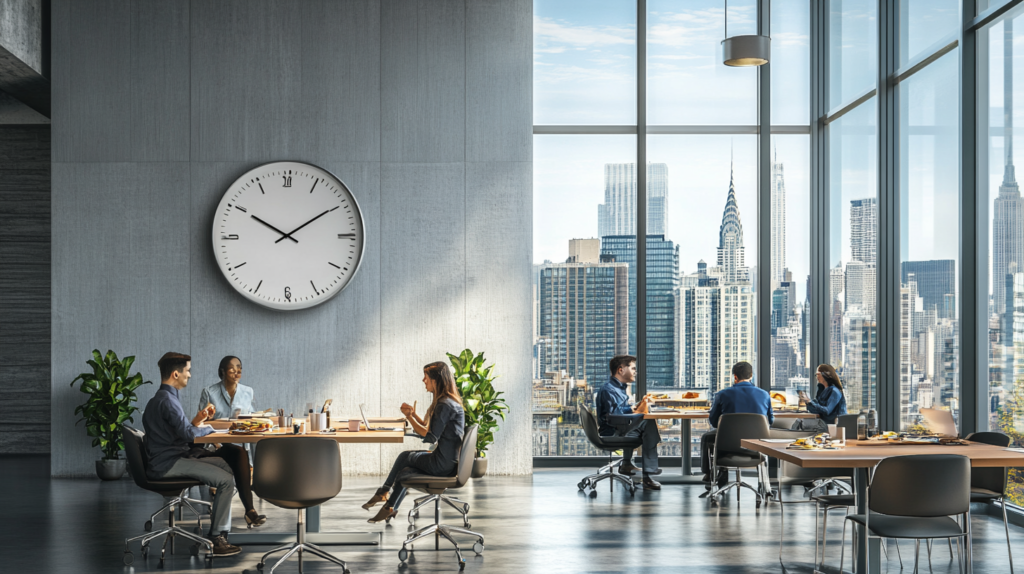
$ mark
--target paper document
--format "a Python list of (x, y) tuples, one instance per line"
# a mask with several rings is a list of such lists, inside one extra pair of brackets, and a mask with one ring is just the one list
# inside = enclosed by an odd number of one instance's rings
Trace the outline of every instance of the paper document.
[(770, 439), (760, 439), (764, 442), (771, 443), (789, 443), (793, 442), (794, 439), (790, 438), (777, 439), (772, 439), (768, 438)]

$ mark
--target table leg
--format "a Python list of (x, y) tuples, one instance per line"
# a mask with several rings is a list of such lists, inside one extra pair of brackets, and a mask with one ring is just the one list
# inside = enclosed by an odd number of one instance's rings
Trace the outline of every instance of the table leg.
[[(855, 558), (855, 574), (876, 574), (880, 572), (880, 538), (868, 538), (866, 530), (859, 527), (856, 531), (857, 541), (857, 552)], [(867, 515), (867, 491), (869, 468), (855, 468), (853, 474), (857, 508), (857, 513)]]
[(691, 419), (681, 419), (681, 472), (679, 475), (671, 474), (663, 474), (658, 477), (659, 482), (666, 484), (703, 484), (702, 477), (692, 475), (692, 463), (690, 454), (692, 435)]

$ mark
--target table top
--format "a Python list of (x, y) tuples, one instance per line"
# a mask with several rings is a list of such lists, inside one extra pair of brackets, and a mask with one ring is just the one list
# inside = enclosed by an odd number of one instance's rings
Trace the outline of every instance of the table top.
[(967, 456), (974, 467), (1015, 467), (1024, 466), (1024, 452), (1009, 451), (1002, 447), (973, 442), (968, 445), (895, 445), (882, 442), (849, 440), (844, 449), (815, 451), (787, 449), (788, 443), (769, 442), (745, 439), (741, 441), (741, 446), (806, 468), (857, 468), (874, 467), (885, 458), (896, 456), (930, 454), (951, 454)]
[[(709, 410), (689, 411), (684, 410), (679, 412), (657, 412), (645, 414), (644, 419), (660, 419), (697, 420), (709, 418)], [(806, 412), (784, 411), (775, 411), (774, 416), (780, 418), (817, 418), (816, 414)]]
[(247, 435), (237, 435), (222, 433), (213, 433), (196, 439), (195, 443), (203, 444), (222, 443), (231, 444), (254, 443), (266, 438), (293, 438), (316, 437), (330, 438), (335, 440), (339, 443), (354, 444), (377, 443), (403, 443), (405, 435), (403, 431), (339, 431), (335, 433), (314, 433), (294, 435), (291, 431), (279, 430), (270, 432)]

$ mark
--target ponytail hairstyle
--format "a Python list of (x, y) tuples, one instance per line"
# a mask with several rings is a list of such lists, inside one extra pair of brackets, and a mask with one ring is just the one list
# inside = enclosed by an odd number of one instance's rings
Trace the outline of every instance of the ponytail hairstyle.
[(831, 386), (837, 387), (842, 394), (843, 390), (843, 386), (834, 368), (828, 364), (822, 364), (817, 367), (817, 372), (820, 372), (822, 376), (829, 384)]
[(425, 375), (431, 379), (435, 384), (435, 390), (432, 402), (427, 411), (426, 415), (426, 419), (429, 429), (429, 423), (435, 407), (440, 400), (444, 398), (449, 398), (456, 402), (461, 406), (463, 403), (452, 373), (447, 363), (437, 361), (426, 365), (424, 368)]

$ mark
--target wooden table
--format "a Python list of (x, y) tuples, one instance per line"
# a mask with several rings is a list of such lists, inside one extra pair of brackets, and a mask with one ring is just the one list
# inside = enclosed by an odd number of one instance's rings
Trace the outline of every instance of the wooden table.
[[(405, 436), (404, 431), (339, 431), (335, 433), (312, 433), (296, 435), (282, 429), (278, 431), (248, 435), (236, 435), (221, 433), (214, 433), (198, 438), (195, 442), (201, 444), (225, 443), (232, 444), (255, 443), (268, 438), (283, 438), (287, 440), (314, 437), (332, 438), (340, 444), (403, 443)], [(379, 545), (381, 540), (381, 532), (321, 532), (321, 508), (317, 505), (306, 510), (306, 540), (314, 544), (327, 545)], [(270, 532), (256, 528), (230, 534), (230, 539), (233, 544), (242, 545), (279, 545), (288, 544), (297, 540), (294, 529), (278, 532)], [(370, 423), (374, 425), (374, 420), (370, 418)]]
[[(967, 456), (974, 467), (1015, 467), (1024, 466), (1024, 452), (1009, 451), (1001, 447), (972, 442), (969, 446), (941, 445), (893, 445), (875, 441), (849, 440), (845, 449), (814, 451), (787, 449), (787, 443), (771, 443), (759, 440), (741, 440), (741, 446), (806, 468), (849, 468), (853, 470), (854, 487), (857, 504), (857, 513), (863, 514), (867, 512), (865, 498), (868, 482), (868, 471), (885, 458), (896, 456), (931, 454), (950, 454)], [(880, 546), (879, 539), (868, 540), (864, 529), (858, 529), (858, 550), (855, 558), (854, 571), (858, 574), (880, 573)], [(967, 572), (972, 572), (971, 557), (967, 554)]]
[[(674, 412), (663, 411), (644, 414), (644, 420), (679, 420), (681, 424), (681, 475), (662, 475), (657, 479), (666, 484), (703, 484), (701, 477), (693, 474), (690, 452), (692, 436), (692, 420), (705, 420), (709, 418), (709, 409), (687, 410), (680, 409)], [(776, 411), (773, 415), (777, 418), (817, 418), (817, 415), (808, 412), (788, 411)]]

